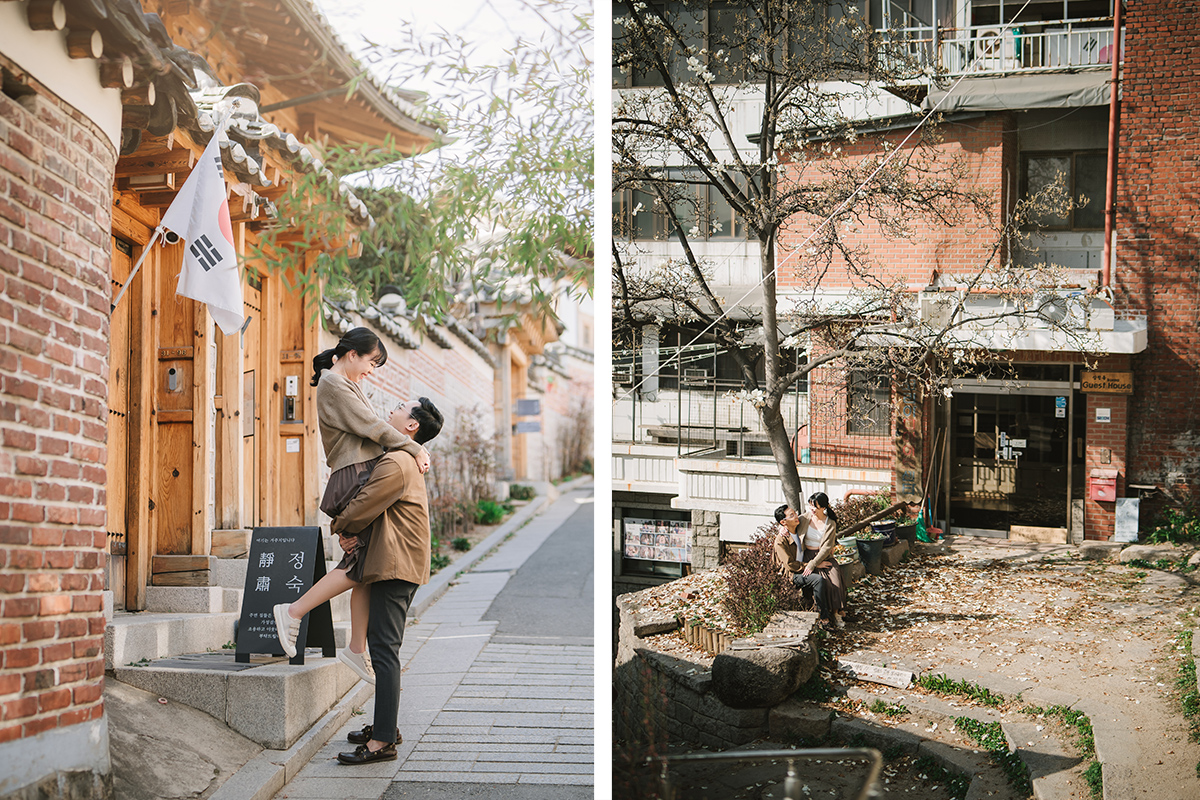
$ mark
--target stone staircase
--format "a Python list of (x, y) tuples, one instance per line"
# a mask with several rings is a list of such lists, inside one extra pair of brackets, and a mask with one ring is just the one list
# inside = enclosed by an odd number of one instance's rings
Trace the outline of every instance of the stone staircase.
[[(249, 663), (236, 663), (233, 645), (248, 564), (244, 555), (240, 558), (206, 557), (207, 585), (147, 586), (147, 610), (140, 612), (112, 611), (109, 601), (105, 634), (105, 669), (111, 678), (208, 713), (250, 739), (270, 749), (287, 749), (360, 681), (353, 672), (334, 658), (323, 658), (320, 649), (307, 649), (305, 665), (291, 666), (286, 658), (252, 654)], [(349, 635), (349, 593), (331, 601), (337, 647), (344, 647)]]

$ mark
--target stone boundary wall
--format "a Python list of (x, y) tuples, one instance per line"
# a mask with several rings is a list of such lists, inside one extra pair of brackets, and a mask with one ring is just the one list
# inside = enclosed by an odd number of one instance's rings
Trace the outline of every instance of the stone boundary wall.
[(699, 670), (693, 663), (656, 652), (644, 641), (644, 637), (673, 630), (678, 624), (673, 617), (648, 618), (631, 609), (636, 593), (616, 598), (620, 617), (617, 656), (614, 678), (614, 738), (653, 747), (663, 753), (667, 742), (688, 742), (714, 749), (722, 749), (750, 742), (767, 734), (770, 708), (734, 709), (722, 704), (711, 692), (711, 676), (707, 670)]
[[(616, 597), (618, 623), (614, 677), (613, 736), (630, 744), (641, 744), (663, 753), (667, 743), (685, 742), (722, 750), (747, 743), (767, 735), (771, 707), (739, 709), (726, 706), (712, 692), (711, 671), (697, 667), (694, 663), (655, 651), (645, 638), (674, 630), (680, 626), (675, 617), (665, 614), (649, 615), (636, 611), (638, 591)], [(908, 552), (908, 543), (902, 540), (899, 545), (885, 550), (884, 566), (889, 567), (899, 563)], [(860, 562), (852, 562), (841, 567), (848, 586), (866, 574)]]
[[(0, 797), (105, 797), (111, 795), (107, 724), (102, 698), (106, 531), (106, 467), (112, 188), (116, 154), (109, 140), (93, 123), (26, 75), (0, 93), (0, 385), (0, 758)], [(0, 56), (0, 66), (14, 76), (24, 73)]]

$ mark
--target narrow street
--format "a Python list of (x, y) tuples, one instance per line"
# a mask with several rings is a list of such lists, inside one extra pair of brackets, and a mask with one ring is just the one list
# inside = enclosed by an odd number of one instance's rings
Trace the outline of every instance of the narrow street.
[(397, 761), (353, 767), (337, 764), (336, 753), (353, 749), (344, 737), (371, 719), (371, 701), (338, 732), (276, 797), (370, 800), (418, 797), (433, 800), (472, 797), (530, 800), (589, 798), (593, 796), (593, 547), (592, 495), (590, 486), (564, 495), (458, 579), (421, 619), (410, 620), (400, 658), (405, 665), (400, 712), (401, 744)]

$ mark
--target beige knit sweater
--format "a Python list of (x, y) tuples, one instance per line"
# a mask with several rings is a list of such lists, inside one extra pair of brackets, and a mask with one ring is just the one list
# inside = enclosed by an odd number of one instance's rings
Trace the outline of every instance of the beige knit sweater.
[(371, 460), (389, 451), (402, 449), (416, 457), (423, 449), (412, 438), (398, 431), (377, 415), (359, 386), (337, 373), (327, 371), (322, 374), (317, 387), (317, 408), (319, 429), (329, 468), (334, 471), (346, 466)]

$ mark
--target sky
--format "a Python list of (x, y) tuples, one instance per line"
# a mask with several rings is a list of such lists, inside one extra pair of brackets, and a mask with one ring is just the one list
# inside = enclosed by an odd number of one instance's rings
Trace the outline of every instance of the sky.
[[(437, 36), (440, 30), (460, 35), (470, 43), (470, 62), (476, 64), (502, 62), (506, 51), (522, 39), (535, 42), (544, 37), (548, 29), (547, 21), (536, 11), (539, 0), (420, 0), (313, 0), (348, 46), (366, 62), (371, 43), (402, 50), (412, 34), (423, 39)], [(406, 89), (428, 92), (434, 104), (447, 91), (432, 78), (408, 75), (400, 84)], [(568, 10), (572, 8), (591, 8), (590, 0), (578, 0), (577, 5), (561, 9), (550, 20), (562, 26), (573, 27)], [(403, 55), (396, 57), (408, 67), (420, 62), (419, 54), (409, 52), (407, 61)], [(374, 74), (387, 80), (387, 60), (372, 67)]]

